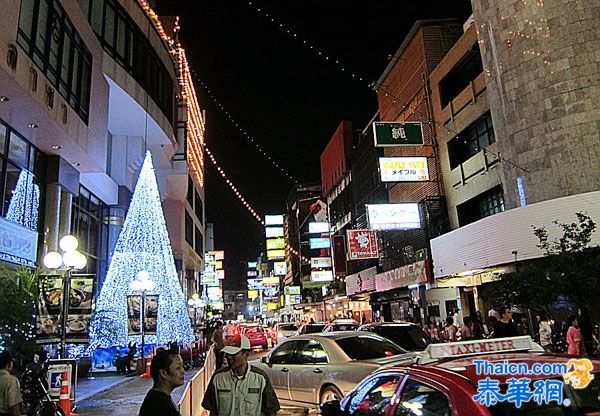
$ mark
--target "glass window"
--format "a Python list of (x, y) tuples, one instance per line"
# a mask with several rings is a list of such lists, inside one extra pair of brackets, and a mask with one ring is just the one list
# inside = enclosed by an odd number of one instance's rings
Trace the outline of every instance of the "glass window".
[(242, 333), (244, 334), (248, 334), (259, 333), (263, 332), (263, 329), (259, 326), (246, 326), (242, 328)]
[(115, 18), (116, 20), (115, 11), (109, 3), (105, 3), (105, 12), (104, 25), (103, 38), (107, 43), (109, 47), (114, 48), (115, 44), (114, 38), (115, 36)]
[[(8, 214), (10, 205), (16, 190), (17, 184), (21, 170), (20, 168), (9, 163), (6, 169), (6, 180), (4, 186), (4, 194), (3, 211), (5, 217)], [(15, 218), (16, 223), (17, 218)]]
[(103, 12), (104, 0), (92, 0), (92, 4), (91, 13), (89, 17), (91, 20), (92, 27), (97, 35), (101, 35), (102, 31), (102, 26), (104, 14)]
[(362, 335), (358, 335), (335, 340), (349, 358), (355, 360), (364, 360), (382, 358), (402, 354), (406, 352), (391, 342), (374, 336)]
[(186, 198), (191, 207), (192, 205), (193, 207), (193, 199), (194, 189), (192, 180), (189, 176), (188, 178), (188, 182), (187, 193)]
[(423, 351), (431, 342), (429, 337), (423, 330), (423, 329), (417, 326), (395, 325), (382, 325), (373, 327), (373, 331), (382, 336), (388, 339), (404, 349), (408, 351)]
[(29, 145), (21, 136), (17, 134), (13, 131), (10, 136), (9, 143), (9, 154), (8, 156), (10, 160), (23, 167), (28, 167), (29, 155), (28, 151)]
[(124, 61), (126, 54), (127, 36), (127, 32), (126, 21), (124, 17), (120, 15), (117, 15), (117, 30), (116, 49), (117, 55)]
[(450, 161), (450, 167), (453, 169), (496, 141), (493, 132), (493, 126), (490, 113), (487, 113), (481, 117), (474, 123), (468, 127), (453, 139), (447, 143)]
[(374, 377), (368, 380), (359, 387), (349, 402), (348, 409), (350, 414), (371, 415), (384, 415), (386, 411), (390, 401), (402, 379), (399, 375), (381, 375), (383, 376)]
[(291, 364), (294, 360), (294, 356), (298, 342), (299, 341), (288, 341), (279, 345), (271, 354), (269, 360), (269, 364)]
[(188, 244), (192, 247), (193, 247), (194, 226), (193, 221), (186, 209), (185, 216), (185, 239)]
[(22, 34), (26, 37), (26, 41), (30, 43), (33, 33), (33, 27), (35, 12), (34, 13), (35, 4), (35, 0), (22, 0), (21, 3), (19, 24), (19, 28)]
[(409, 379), (405, 384), (397, 407), (395, 413), (396, 416), (415, 416), (417, 410), (419, 415), (426, 416), (450, 416), (452, 412), (446, 395), (440, 391), (420, 382)]
[(308, 340), (306, 341), (299, 341), (299, 344), (297, 348), (297, 361), (301, 364), (325, 364), (329, 361), (326, 353), (320, 342), (313, 340)]
[(203, 217), (203, 204), (201, 199), (198, 193), (194, 191), (195, 197), (195, 203), (194, 208), (195, 206), (195, 212), (196, 216), (200, 222), (201, 223), (202, 223)]
[(38, 17), (37, 21), (35, 45), (38, 49), (39, 53), (43, 55), (46, 47), (48, 34), (49, 10), (48, 4), (46, 0), (40, 0), (39, 3)]
[(195, 246), (194, 246), (196, 254), (197, 254), (201, 257), (205, 256), (204, 255), (203, 242), (203, 238), (202, 233), (201, 233), (199, 228), (196, 227), (195, 230)]
[(57, 84), (60, 67), (61, 50), (60, 50), (63, 39), (63, 29), (62, 20), (57, 9), (55, 8), (51, 14), (50, 33), (50, 42), (48, 62), (49, 64), (49, 70), (48, 75), (51, 82), (55, 85)]
[(8, 128), (5, 124), (1, 123), (0, 124), (0, 154), (4, 155), (6, 151), (6, 141), (8, 134)]

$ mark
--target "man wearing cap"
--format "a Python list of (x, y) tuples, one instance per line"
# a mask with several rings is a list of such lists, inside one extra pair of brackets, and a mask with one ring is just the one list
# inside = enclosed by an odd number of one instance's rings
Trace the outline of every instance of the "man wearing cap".
[(247, 363), (251, 347), (248, 338), (242, 335), (231, 344), (224, 347), (222, 351), (225, 355), (228, 366), (216, 371), (209, 382), (202, 404), (203, 408), (210, 411), (211, 416), (274, 416), (280, 408), (279, 402), (269, 379), (265, 372)]

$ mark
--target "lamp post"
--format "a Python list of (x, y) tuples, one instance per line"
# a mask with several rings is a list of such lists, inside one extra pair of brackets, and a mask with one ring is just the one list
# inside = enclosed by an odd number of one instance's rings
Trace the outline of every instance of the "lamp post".
[[(78, 244), (78, 239), (72, 235), (65, 235), (60, 240), (59, 244), (62, 254), (54, 251), (46, 254), (43, 259), (43, 264), (47, 269), (60, 270), (65, 271), (62, 276), (63, 284), (62, 304), (61, 313), (61, 332), (60, 355), (62, 359), (66, 358), (66, 334), (70, 293), (70, 283), (72, 270), (79, 270), (84, 269), (87, 263), (87, 259), (85, 255), (77, 250)], [(63, 270), (60, 266), (64, 266)]]
[(192, 294), (192, 298), (188, 300), (188, 304), (189, 306), (194, 308), (194, 329), (198, 328), (197, 327), (197, 312), (199, 308), (203, 308), (204, 304), (200, 297), (197, 293)]
[(146, 292), (151, 291), (155, 288), (155, 283), (151, 280), (149, 272), (145, 270), (142, 270), (137, 273), (135, 280), (130, 283), (131, 290), (141, 292), (140, 319), (141, 341), (141, 354), (143, 369), (143, 373), (147, 372), (146, 371), (145, 351), (144, 322), (145, 308)]

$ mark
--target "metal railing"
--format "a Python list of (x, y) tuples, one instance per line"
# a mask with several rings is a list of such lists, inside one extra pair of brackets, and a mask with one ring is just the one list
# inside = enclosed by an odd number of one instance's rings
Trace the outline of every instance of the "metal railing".
[(188, 383), (182, 396), (179, 402), (180, 412), (182, 416), (201, 416), (208, 415), (208, 411), (202, 408), (201, 404), (203, 400), (206, 389), (211, 378), (215, 370), (216, 364), (216, 355), (214, 350), (214, 346), (211, 346), (207, 353), (204, 365)]

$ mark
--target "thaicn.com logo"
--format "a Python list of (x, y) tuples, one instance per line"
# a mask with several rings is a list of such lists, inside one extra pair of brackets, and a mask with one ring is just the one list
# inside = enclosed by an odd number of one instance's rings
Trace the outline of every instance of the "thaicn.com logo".
[[(474, 360), (477, 374), (489, 376), (478, 381), (477, 394), (473, 396), (474, 401), (486, 406), (491, 406), (501, 402), (512, 403), (516, 408), (520, 408), (523, 403), (534, 402), (539, 405), (548, 404), (554, 402), (560, 405), (569, 405), (568, 399), (563, 400), (563, 388), (566, 383), (575, 389), (583, 389), (594, 379), (592, 362), (588, 359), (572, 359), (565, 363), (516, 363), (505, 360), (501, 362), (491, 362), (487, 360)], [(513, 376), (505, 381), (506, 386), (501, 385), (501, 381), (492, 377), (510, 375)], [(540, 378), (547, 376), (556, 378)]]

